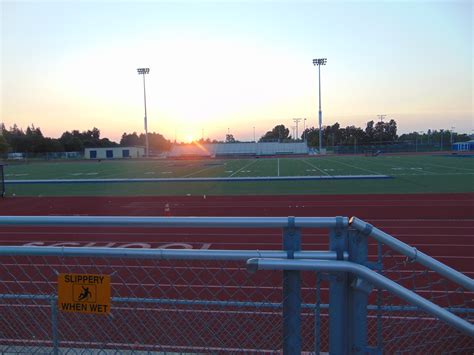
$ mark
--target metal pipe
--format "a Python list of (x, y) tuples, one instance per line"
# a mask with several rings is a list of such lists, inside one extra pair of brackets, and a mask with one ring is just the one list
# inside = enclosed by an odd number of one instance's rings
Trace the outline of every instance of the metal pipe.
[(251, 259), (247, 261), (247, 269), (251, 272), (258, 270), (298, 270), (334, 272), (349, 272), (368, 281), (378, 287), (385, 289), (411, 304), (444, 321), (458, 330), (474, 338), (474, 325), (453, 314), (387, 278), (364, 266), (346, 261), (331, 261), (323, 260), (319, 261), (301, 260), (275, 259)]
[[(288, 255), (287, 251), (270, 251), (264, 250), (260, 251), (250, 250), (207, 250), (185, 249), (150, 249), (116, 248), (94, 247), (89, 248), (79, 247), (50, 247), (28, 246), (2, 246), (0, 249), (0, 256), (46, 256), (69, 257), (99, 257), (122, 258), (134, 258), (168, 260), (247, 260), (253, 258), (286, 258)], [(294, 259), (336, 260), (338, 255), (334, 252), (326, 251), (294, 251)], [(346, 261), (349, 258), (346, 252), (343, 256)]]
[[(219, 228), (224, 227), (247, 228), (282, 228), (288, 226), (288, 217), (146, 217), (110, 216), (0, 216), (0, 225), (33, 226), (82, 226), (86, 227), (97, 226), (106, 226), (117, 227), (121, 226), (134, 227), (177, 228), (195, 227), (204, 228)], [(334, 228), (341, 221), (343, 228), (348, 226), (348, 217), (295, 217), (295, 227), (326, 228)]]
[(470, 291), (474, 291), (474, 280), (460, 272), (419, 251), (415, 248), (399, 240), (363, 221), (353, 216), (350, 220), (350, 226), (372, 237), (376, 240), (386, 245), (392, 249), (406, 256), (413, 261), (417, 262), (458, 284)]

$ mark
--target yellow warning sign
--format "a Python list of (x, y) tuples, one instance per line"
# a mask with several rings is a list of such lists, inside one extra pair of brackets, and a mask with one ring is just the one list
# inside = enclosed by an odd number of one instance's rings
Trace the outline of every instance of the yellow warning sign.
[(108, 314), (110, 311), (110, 275), (86, 274), (59, 274), (58, 279), (58, 306), (61, 311), (70, 312), (75, 312), (101, 314)]

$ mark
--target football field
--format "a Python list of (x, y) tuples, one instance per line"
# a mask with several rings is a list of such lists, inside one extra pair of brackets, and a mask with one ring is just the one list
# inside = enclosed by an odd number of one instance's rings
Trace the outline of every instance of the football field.
[(474, 159), (451, 156), (440, 156), (412, 155), (410, 156), (382, 156), (376, 157), (348, 156), (266, 158), (187, 160), (126, 160), (33, 162), (12, 164), (5, 167), (7, 195), (138, 195), (237, 194), (342, 193), (391, 193), (438, 192), (474, 192), (472, 181), (474, 173)]

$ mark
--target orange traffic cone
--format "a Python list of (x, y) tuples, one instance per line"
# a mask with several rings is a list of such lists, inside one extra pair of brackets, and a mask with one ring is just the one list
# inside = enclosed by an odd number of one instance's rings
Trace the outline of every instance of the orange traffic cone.
[(171, 212), (169, 203), (166, 203), (164, 209), (164, 215), (165, 217), (169, 217), (171, 216)]

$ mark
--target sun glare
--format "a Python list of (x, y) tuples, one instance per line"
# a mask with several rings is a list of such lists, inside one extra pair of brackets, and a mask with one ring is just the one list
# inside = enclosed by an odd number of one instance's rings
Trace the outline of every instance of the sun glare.
[(191, 135), (187, 135), (186, 138), (186, 143), (192, 143), (194, 141), (194, 137)]

